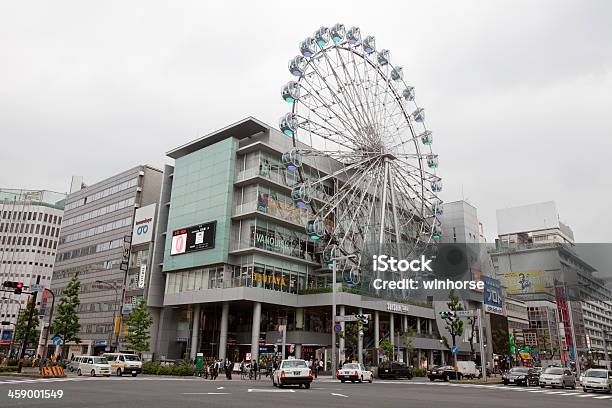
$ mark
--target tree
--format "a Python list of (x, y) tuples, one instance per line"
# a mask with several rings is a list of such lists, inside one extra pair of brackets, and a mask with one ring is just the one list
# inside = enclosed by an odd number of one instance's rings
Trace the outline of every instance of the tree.
[(412, 362), (411, 357), (414, 352), (414, 343), (413, 345), (414, 329), (409, 324), (406, 331), (403, 336), (403, 337), (405, 341), (407, 356), (407, 361), (408, 363)]
[(64, 291), (56, 310), (56, 316), (53, 322), (53, 328), (54, 336), (61, 336), (61, 348), (67, 343), (73, 341), (80, 344), (80, 339), (78, 335), (80, 328), (79, 318), (77, 314), (77, 309), (80, 304), (79, 294), (80, 282), (78, 274), (74, 274)]
[(388, 340), (383, 340), (383, 341), (379, 343), (378, 349), (382, 349), (384, 351), (384, 355), (388, 358), (390, 358), (393, 354), (394, 348), (390, 341)]
[(149, 341), (150, 337), (149, 330), (153, 320), (145, 301), (141, 300), (135, 307), (127, 320), (127, 333), (126, 338), (129, 348), (139, 353), (139, 354), (150, 349), (150, 345)]
[(24, 341), (26, 329), (28, 322), (28, 318), (32, 313), (32, 320), (29, 333), (25, 342), (25, 348), (31, 347), (35, 349), (38, 345), (39, 333), (37, 329), (39, 325), (39, 311), (35, 306), (32, 298), (29, 299), (26, 309), (21, 313), (15, 328), (15, 341), (20, 342)]
[(360, 326), (364, 336), (368, 331), (368, 327), (361, 325), (357, 323), (345, 323), (345, 331), (340, 333), (340, 337), (344, 336), (345, 342), (345, 347), (347, 358), (349, 357), (352, 359), (358, 360), (358, 344), (360, 332)]
[(477, 327), (476, 323), (477, 317), (473, 316), (468, 318), (468, 321), (470, 325), (470, 331), (468, 339), (469, 340), (471, 355), (471, 359), (476, 362), (476, 355), (474, 347), (474, 341), (477, 335)]
[[(451, 336), (452, 342), (452, 346), (455, 347), (456, 345), (456, 338), (462, 336), (464, 332), (464, 324), (463, 320), (456, 317), (451, 319), (447, 319), (447, 324), (445, 327)], [(449, 300), (447, 304), (448, 309), (452, 312), (460, 311), (464, 310), (463, 306), (459, 300), (459, 298), (455, 294), (453, 289), (449, 293)], [(456, 366), (456, 356), (457, 355), (453, 354), (453, 360)]]

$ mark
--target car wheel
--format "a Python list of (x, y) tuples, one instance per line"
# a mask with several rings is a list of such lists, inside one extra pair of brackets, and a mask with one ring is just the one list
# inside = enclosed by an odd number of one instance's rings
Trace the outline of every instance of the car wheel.
[(362, 383), (363, 381), (363, 376), (361, 376), (359, 380), (359, 383)]
[(305, 389), (310, 389), (310, 385), (312, 384), (309, 383), (305, 383), (307, 384), (304, 384)]
[(104, 376), (108, 378), (110, 377), (110, 374), (106, 375)]
[(274, 380), (274, 377), (272, 377), (272, 383), (273, 387), (276, 387), (277, 385)]
[(447, 382), (451, 379), (449, 377), (447, 374), (444, 378), (444, 381)]
[(372, 383), (373, 381), (373, 375), (371, 374), (369, 378), (369, 383)]
[(540, 385), (541, 388), (545, 388), (545, 385)]
[(137, 375), (137, 373), (136, 372), (132, 372), (132, 375), (131, 373), (132, 377), (136, 377)]
[(429, 378), (432, 383), (434, 380), (434, 379), (435, 378), (431, 377)]
[(606, 391), (606, 393), (610, 394), (612, 390), (611, 388), (608, 388)]
[(462, 380), (462, 375), (461, 374), (457, 374), (456, 377), (457, 380)]
[(588, 389), (583, 387), (583, 392), (588, 393)]
[(345, 383), (345, 380), (343, 379), (341, 379), (341, 383)]
[(96, 370), (91, 370), (90, 375), (91, 377), (95, 377), (96, 376), (95, 371)]
[(122, 372), (120, 368), (118, 368), (116, 372), (116, 374), (119, 378), (120, 377), (122, 376)]
[(77, 375), (80, 376), (82, 376), (82, 372), (81, 369), (78, 369), (77, 371)]

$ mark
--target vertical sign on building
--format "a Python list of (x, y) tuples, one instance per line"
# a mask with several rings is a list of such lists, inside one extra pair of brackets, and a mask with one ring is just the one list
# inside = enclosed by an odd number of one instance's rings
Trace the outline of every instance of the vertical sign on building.
[(501, 284), (499, 280), (485, 276), (483, 276), (484, 286), (483, 298), (483, 302), (485, 306), (485, 311), (489, 312), (498, 313), (502, 313), (502, 293)]
[(135, 214), (132, 236), (132, 245), (136, 245), (152, 241), (153, 237), (154, 221), (156, 208), (156, 204), (154, 203), (144, 207), (136, 209)]

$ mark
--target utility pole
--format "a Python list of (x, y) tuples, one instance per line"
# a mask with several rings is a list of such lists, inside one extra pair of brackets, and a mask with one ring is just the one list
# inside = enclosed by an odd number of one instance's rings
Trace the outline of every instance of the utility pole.
[(481, 374), (484, 382), (488, 381), (487, 380), (486, 369), (485, 359), (486, 360), (484, 348), (484, 337), (483, 332), (484, 314), (483, 309), (478, 309), (478, 320), (479, 322), (478, 327), (479, 345), (481, 360)]
[(52, 301), (51, 310), (49, 316), (49, 324), (46, 331), (45, 336), (44, 347), (44, 351), (43, 358), (47, 358), (48, 348), (48, 342), (49, 332), (51, 331), (55, 299), (55, 295), (53, 291), (47, 288), (45, 288), (46, 291), (50, 293), (52, 297)]
[[(31, 328), (33, 316), (34, 312), (36, 308), (37, 291), (31, 292), (32, 298), (32, 306), (29, 311), (28, 320), (25, 331), (24, 335), (24, 339), (21, 346), (21, 349), (18, 356), (18, 368), (17, 372), (21, 374), (22, 366), (22, 360), (24, 357)], [(39, 285), (40, 283), (40, 275), (37, 275), (36, 284)]]

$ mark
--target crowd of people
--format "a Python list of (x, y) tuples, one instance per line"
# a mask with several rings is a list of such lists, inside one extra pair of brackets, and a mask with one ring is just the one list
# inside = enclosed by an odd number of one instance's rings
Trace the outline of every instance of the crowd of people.
[[(240, 373), (241, 379), (260, 379), (263, 373), (266, 376), (271, 375), (273, 371), (277, 369), (280, 363), (280, 358), (263, 358), (259, 361), (253, 360), (249, 361), (244, 359), (240, 362), (236, 370)], [(226, 378), (231, 380), (236, 363), (228, 359), (223, 360), (214, 359), (202, 365), (202, 367), (195, 370), (195, 375), (208, 379), (215, 380), (221, 375), (225, 374)], [(306, 362), (308, 366), (313, 372), (314, 377), (317, 378), (319, 374), (324, 368), (324, 364), (322, 360), (310, 358)], [(197, 366), (197, 361), (193, 363)]]

